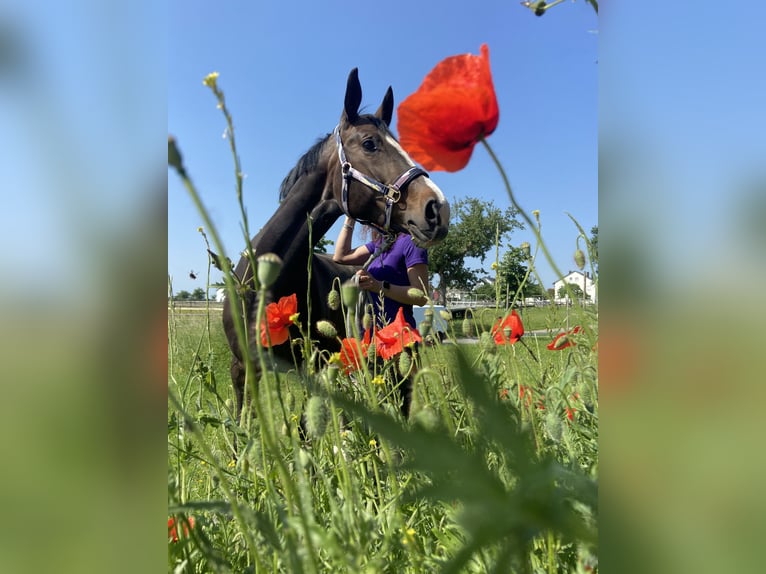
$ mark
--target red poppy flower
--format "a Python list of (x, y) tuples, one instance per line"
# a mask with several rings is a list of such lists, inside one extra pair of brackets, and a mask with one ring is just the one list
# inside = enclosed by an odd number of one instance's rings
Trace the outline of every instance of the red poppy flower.
[(350, 374), (354, 371), (362, 369), (363, 359), (366, 358), (368, 349), (370, 342), (370, 331), (368, 328), (365, 332), (364, 339), (360, 342), (354, 338), (345, 338), (341, 340), (340, 360), (343, 363), (346, 374)]
[[(497, 321), (493, 327), (491, 332), (496, 344), (500, 345), (505, 344), (514, 344), (524, 335), (524, 329), (522, 321), (515, 310), (512, 310), (511, 314), (502, 319)], [(507, 336), (504, 330), (509, 329), (509, 333)]]
[[(297, 319), (297, 298), (295, 293), (289, 296), (280, 298), (279, 302), (273, 302), (266, 306), (266, 321), (261, 323), (261, 342), (264, 347), (268, 347), (270, 338), (271, 345), (273, 346), (282, 344), (288, 340), (289, 336), (289, 326), (295, 323)], [(266, 335), (268, 329), (269, 338)]]
[(389, 359), (402, 352), (405, 346), (413, 345), (414, 343), (423, 341), (418, 331), (414, 328), (404, 319), (402, 306), (400, 307), (394, 321), (385, 327), (377, 331), (375, 335), (376, 349), (379, 356), (385, 360)]
[(480, 56), (465, 54), (448, 57), (437, 64), (424, 80), (419, 89), (399, 104), (397, 126), (401, 144), (415, 160), (428, 170), (457, 172), (468, 163), (474, 147), (481, 137), (490, 135), (496, 128), (500, 116), (490, 68), (488, 47), (483, 43)]
[[(176, 522), (175, 518), (171, 517), (168, 520), (168, 528), (169, 532), (168, 537), (170, 539), (174, 542), (177, 542), (179, 539), (176, 527)], [(185, 537), (189, 537), (189, 527), (194, 527), (194, 518), (189, 516), (188, 521), (188, 527), (186, 521), (182, 521), (183, 532)]]
[(558, 334), (546, 347), (550, 350), (560, 350), (576, 344), (570, 339), (569, 335), (580, 333), (583, 329), (579, 326), (577, 326), (571, 330), (567, 332)]
[(574, 417), (574, 414), (576, 409), (568, 407), (566, 407), (566, 415), (569, 421), (572, 421)]

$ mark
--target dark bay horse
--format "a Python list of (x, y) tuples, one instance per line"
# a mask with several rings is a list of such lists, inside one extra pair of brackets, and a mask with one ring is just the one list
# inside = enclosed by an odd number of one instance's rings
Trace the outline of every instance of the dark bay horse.
[[(393, 90), (389, 87), (378, 110), (373, 114), (359, 114), (362, 95), (357, 69), (353, 69), (348, 78), (343, 111), (336, 129), (319, 141), (304, 154), (282, 182), (278, 209), (250, 243), (256, 256), (273, 252), (284, 261), (279, 277), (264, 295), (266, 303), (296, 293), (301, 323), (314, 325), (319, 318), (334, 322), (340, 338), (345, 336), (344, 319), (340, 311), (332, 311), (326, 303), (334, 278), (338, 277), (342, 283), (355, 273), (356, 268), (333, 262), (330, 256), (313, 253), (313, 248), (341, 215), (345, 214), (388, 235), (401, 232), (409, 233), (417, 245), (428, 248), (445, 238), (449, 223), (449, 205), (442, 192), (411, 159), (398, 143), (389, 129), (394, 107)], [(259, 334), (256, 329), (257, 322), (258, 294), (253, 285), (253, 270), (247, 257), (243, 255), (235, 269), (235, 274), (250, 287), (238, 302), (244, 310), (248, 340), (254, 357)], [(236, 413), (242, 409), (245, 383), (245, 360), (238, 341), (231, 308), (232, 301), (227, 297), (223, 312), (223, 323), (227, 339), (233, 354), (231, 374), (237, 401)], [(274, 354), (292, 363), (294, 357), (288, 343), (274, 347)], [(339, 351), (338, 342), (312, 334), (329, 351)], [(310, 280), (307, 270), (308, 257), (312, 257)], [(299, 336), (298, 328), (293, 327), (292, 335)], [(308, 293), (311, 300), (309, 317)]]

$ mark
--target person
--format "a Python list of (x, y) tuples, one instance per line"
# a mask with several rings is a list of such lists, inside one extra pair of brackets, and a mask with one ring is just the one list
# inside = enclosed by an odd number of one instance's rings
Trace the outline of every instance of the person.
[[(347, 216), (335, 245), (333, 260), (344, 264), (363, 266), (372, 254), (383, 246), (383, 251), (373, 259), (366, 270), (362, 269), (357, 272), (359, 288), (370, 293), (376, 323), (378, 327), (383, 327), (394, 320), (400, 308), (407, 323), (415, 330), (416, 324), (413, 312), (413, 305), (423, 305), (427, 304), (428, 280), (428, 256), (426, 250), (415, 245), (409, 235), (402, 233), (398, 234), (390, 247), (384, 244), (385, 240), (379, 232), (373, 231), (372, 240), (358, 247), (351, 249), (351, 242), (355, 221)], [(400, 410), (405, 419), (409, 417), (409, 413), (412, 400), (412, 377), (417, 369), (417, 361), (413, 361), (408, 377), (395, 383), (401, 398)], [(407, 348), (403, 351), (412, 357), (412, 350)], [(419, 294), (413, 292), (413, 288), (418, 288)]]
[[(371, 298), (378, 327), (382, 327), (394, 320), (401, 306), (405, 320), (415, 329), (416, 323), (413, 312), (413, 305), (426, 305), (429, 281), (428, 280), (428, 255), (426, 250), (415, 245), (408, 234), (399, 233), (392, 245), (373, 260), (366, 270), (357, 271), (359, 288), (371, 293)], [(351, 249), (351, 242), (355, 220), (347, 216), (335, 245), (333, 260), (343, 264), (360, 266), (365, 264), (369, 258), (383, 243), (384, 239), (379, 232), (373, 231), (372, 240), (358, 247)], [(420, 296), (412, 292), (412, 288), (420, 290)]]

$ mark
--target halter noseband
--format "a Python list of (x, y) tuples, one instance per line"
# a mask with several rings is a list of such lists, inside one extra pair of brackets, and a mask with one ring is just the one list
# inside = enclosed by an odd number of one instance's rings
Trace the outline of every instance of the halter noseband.
[[(342, 173), (342, 209), (346, 215), (374, 228), (386, 235), (390, 235), (390, 222), (393, 205), (399, 202), (401, 194), (401, 189), (406, 187), (412, 180), (421, 175), (428, 177), (428, 173), (418, 167), (414, 166), (403, 173), (390, 185), (383, 184), (375, 179), (360, 172), (352, 167), (345, 154), (340, 134), (340, 125), (337, 125), (334, 131)], [(383, 229), (373, 222), (352, 216), (349, 212), (348, 203), (349, 181), (353, 179), (372, 189), (383, 196), (386, 202), (385, 223)]]

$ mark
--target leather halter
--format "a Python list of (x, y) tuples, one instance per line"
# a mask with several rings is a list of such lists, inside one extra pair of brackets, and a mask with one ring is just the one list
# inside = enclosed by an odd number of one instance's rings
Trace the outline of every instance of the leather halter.
[[(427, 172), (415, 165), (403, 173), (390, 185), (383, 184), (375, 179), (360, 172), (352, 167), (345, 154), (340, 134), (340, 124), (334, 130), (340, 164), (342, 172), (342, 209), (346, 215), (376, 229), (386, 235), (390, 235), (390, 222), (393, 205), (399, 202), (401, 195), (401, 190), (407, 186), (412, 180), (421, 175), (429, 177)], [(384, 227), (382, 228), (373, 222), (356, 217), (349, 213), (348, 202), (349, 180), (355, 180), (374, 190), (385, 198), (386, 206)]]

